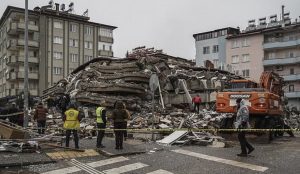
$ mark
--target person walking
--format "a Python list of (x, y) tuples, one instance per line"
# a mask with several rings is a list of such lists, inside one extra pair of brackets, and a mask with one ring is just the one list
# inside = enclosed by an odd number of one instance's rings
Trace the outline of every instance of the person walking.
[(201, 98), (198, 93), (192, 100), (192, 102), (194, 105), (194, 112), (200, 113), (199, 112), (201, 100)]
[[(243, 99), (239, 98), (236, 100), (237, 108), (237, 115), (236, 119), (235, 126), (237, 129), (246, 129), (250, 128), (249, 119), (249, 112), (248, 107)], [(246, 132), (244, 131), (238, 131), (238, 139), (240, 143), (241, 149), (241, 153), (236, 155), (238, 156), (245, 157), (249, 154), (254, 150), (254, 147), (247, 141), (246, 136), (245, 138)], [(247, 150), (248, 148), (248, 152)]]
[(35, 111), (34, 116), (34, 120), (37, 121), (38, 131), (39, 134), (44, 134), (45, 132), (46, 122), (46, 118), (48, 111), (49, 110), (45, 108), (42, 103), (39, 103)]
[(98, 130), (97, 133), (97, 143), (96, 147), (99, 148), (105, 148), (105, 147), (102, 143), (103, 138), (105, 134), (106, 122), (107, 122), (106, 117), (106, 111), (105, 107), (101, 107), (105, 104), (103, 103), (101, 103), (101, 106), (97, 107), (96, 110), (96, 121)]
[(113, 119), (114, 129), (123, 129), (123, 130), (115, 130), (115, 137), (116, 145), (115, 149), (123, 149), (123, 145), (124, 129), (125, 129), (126, 129), (127, 121), (130, 117), (129, 111), (126, 109), (124, 103), (120, 101), (119, 100), (116, 104), (116, 106), (112, 113), (111, 117), (112, 121)]
[(66, 129), (66, 147), (69, 147), (69, 142), (71, 133), (73, 133), (74, 140), (75, 144), (75, 148), (78, 149), (79, 149), (79, 143), (78, 130), (80, 127), (80, 122), (82, 117), (78, 110), (76, 108), (75, 104), (70, 104), (68, 110), (67, 109), (64, 113), (63, 119), (64, 123), (64, 129)]

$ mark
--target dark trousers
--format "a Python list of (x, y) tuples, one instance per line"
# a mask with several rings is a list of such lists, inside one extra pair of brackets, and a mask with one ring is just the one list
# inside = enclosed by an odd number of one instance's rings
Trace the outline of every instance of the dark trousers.
[(199, 113), (200, 105), (200, 103), (194, 103), (194, 112), (195, 112)]
[(74, 130), (69, 129), (71, 130), (66, 130), (66, 147), (69, 147), (69, 143), (71, 132), (73, 132), (73, 135), (75, 144), (75, 148), (77, 148), (78, 150), (79, 146), (79, 139), (77, 130), (73, 129)]
[[(128, 137), (127, 130), (124, 130), (124, 138), (127, 138)], [(127, 129), (127, 122), (125, 125), (125, 129)]]
[[(123, 142), (124, 132), (126, 131), (122, 130), (117, 130), (113, 131), (115, 132), (115, 138), (116, 144), (116, 148), (123, 148)], [(127, 124), (126, 122), (115, 122), (114, 125), (114, 129), (125, 129)]]
[[(98, 130), (97, 133), (97, 147), (100, 147), (102, 144), (102, 140), (105, 134), (105, 130)], [(105, 129), (106, 127), (107, 126), (103, 123), (97, 123), (97, 128), (100, 129)]]
[(45, 120), (43, 121), (37, 121), (38, 131), (39, 134), (44, 134), (45, 132), (46, 121)]
[(247, 147), (248, 149), (249, 150), (253, 149), (253, 146), (250, 144), (248, 142), (245, 136), (246, 133), (244, 132), (246, 131), (242, 131), (238, 133), (238, 138), (240, 143), (242, 154), (247, 154)]

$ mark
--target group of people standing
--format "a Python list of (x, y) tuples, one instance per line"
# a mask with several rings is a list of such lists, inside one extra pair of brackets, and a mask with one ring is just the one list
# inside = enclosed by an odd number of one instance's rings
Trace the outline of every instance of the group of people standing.
[[(126, 132), (128, 118), (130, 120), (130, 112), (126, 109), (125, 104), (121, 101), (116, 101), (115, 105), (110, 118), (113, 123), (115, 131), (115, 142), (116, 144), (115, 149), (123, 149), (123, 145), (124, 137), (127, 137), (127, 130)], [(77, 109), (76, 105), (71, 103), (66, 109), (62, 111), (63, 113), (63, 120), (64, 122), (63, 127), (66, 131), (66, 142), (65, 146), (69, 148), (70, 137), (72, 133), (73, 135), (75, 146), (75, 148), (79, 149), (79, 140), (78, 131), (80, 128), (80, 122), (83, 118), (83, 114)], [(104, 106), (105, 103), (101, 103), (99, 107), (98, 105), (95, 110), (96, 115), (97, 133), (97, 139), (96, 148), (105, 148), (102, 142), (105, 132), (107, 121), (107, 110)], [(34, 120), (37, 121), (38, 131), (39, 134), (44, 134), (45, 132), (46, 121), (46, 117), (48, 110), (44, 107), (42, 103), (39, 103), (35, 111), (34, 116)]]

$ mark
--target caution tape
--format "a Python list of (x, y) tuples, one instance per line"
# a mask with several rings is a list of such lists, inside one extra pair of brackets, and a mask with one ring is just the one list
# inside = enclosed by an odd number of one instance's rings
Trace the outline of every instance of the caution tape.
[(17, 116), (25, 113), (23, 112), (19, 112), (10, 114), (0, 115), (0, 119), (2, 117), (4, 117)]
[[(300, 129), (299, 128), (293, 129), (221, 129), (213, 128), (209, 129), (203, 128), (191, 128), (171, 129), (154, 129), (150, 128), (138, 129), (133, 129), (129, 128), (125, 129), (118, 129), (108, 128), (102, 129), (94, 128), (92, 129), (80, 128), (79, 131), (118, 131), (137, 132), (167, 132), (182, 131), (186, 131), (199, 132), (204, 131), (223, 132), (280, 132), (291, 131), (296, 132), (300, 131)], [(64, 131), (68, 129), (60, 128), (44, 128), (43, 129), (47, 130), (51, 130)], [(34, 127), (32, 128), (25, 128), (25, 130), (36, 130), (41, 129), (43, 128)]]

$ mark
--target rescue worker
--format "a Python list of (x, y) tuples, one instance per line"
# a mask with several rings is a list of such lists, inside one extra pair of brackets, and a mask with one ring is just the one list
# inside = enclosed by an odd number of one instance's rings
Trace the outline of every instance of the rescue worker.
[(65, 111), (63, 119), (64, 121), (64, 129), (66, 129), (66, 147), (69, 147), (69, 142), (71, 133), (73, 133), (74, 140), (75, 144), (75, 148), (78, 149), (79, 149), (79, 143), (78, 130), (80, 127), (81, 115), (77, 109), (76, 108), (75, 104), (70, 104), (68, 110)]
[(124, 103), (120, 101), (119, 100), (116, 104), (116, 108), (114, 109), (111, 116), (112, 121), (113, 119), (114, 129), (124, 129), (122, 130), (115, 130), (115, 137), (116, 145), (115, 149), (123, 149), (123, 142), (124, 132), (126, 128), (127, 122), (126, 120), (130, 119), (130, 115), (129, 112), (125, 107)]
[(48, 112), (48, 109), (44, 107), (42, 103), (39, 103), (35, 111), (34, 116), (34, 120), (37, 121), (38, 131), (39, 134), (43, 134), (45, 133), (46, 121), (46, 116)]
[(201, 98), (198, 93), (192, 100), (192, 102), (194, 105), (194, 112), (200, 113), (199, 112), (201, 100)]
[[(106, 131), (102, 129), (105, 129), (106, 127), (106, 121), (107, 123), (106, 116), (106, 110), (104, 106), (103, 108), (104, 103), (101, 103), (99, 107), (96, 108), (96, 121), (98, 130), (97, 137), (97, 148), (104, 148), (106, 147), (102, 144), (102, 140), (104, 136), (105, 132)], [(102, 130), (100, 130), (101, 128)]]
[[(239, 98), (236, 100), (237, 108), (237, 115), (236, 119), (235, 126), (237, 129), (246, 129), (250, 128), (249, 119), (249, 112), (248, 107), (243, 99)], [(242, 153), (236, 155), (238, 156), (245, 157), (249, 154), (254, 150), (254, 147), (247, 141), (246, 136), (245, 138), (246, 132), (244, 131), (239, 131), (238, 133), (238, 137), (240, 144)], [(247, 150), (248, 148), (248, 152)]]

